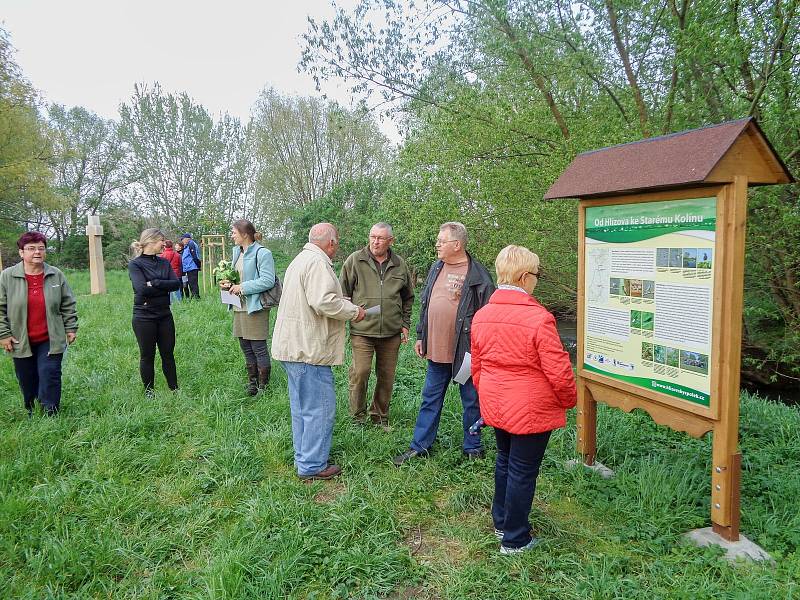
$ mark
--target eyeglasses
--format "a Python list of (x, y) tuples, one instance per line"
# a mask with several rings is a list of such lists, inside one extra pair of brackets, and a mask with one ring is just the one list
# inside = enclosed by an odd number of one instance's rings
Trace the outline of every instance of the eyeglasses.
[(538, 277), (536, 278), (541, 279), (543, 275), (541, 265), (538, 270), (539, 271), (535, 273), (533, 272), (526, 272), (526, 274), (532, 275)]
[(369, 239), (370, 241), (383, 242), (393, 239), (392, 237), (376, 236), (369, 235)]
[(460, 241), (458, 240), (439, 240), (437, 239), (434, 245), (437, 247), (445, 244), (447, 243)]
[(25, 246), (23, 249), (24, 251), (32, 253), (40, 252), (42, 253), (46, 252), (46, 247), (42, 246)]

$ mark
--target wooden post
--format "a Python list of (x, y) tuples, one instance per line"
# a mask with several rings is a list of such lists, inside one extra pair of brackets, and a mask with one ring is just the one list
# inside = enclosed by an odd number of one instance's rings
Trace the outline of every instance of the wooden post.
[(103, 255), (102, 250), (102, 242), (103, 228), (100, 224), (99, 215), (89, 215), (86, 230), (89, 240), (89, 254), (90, 270), (91, 294), (106, 294), (106, 288)]
[(721, 340), (719, 351), (720, 371), (718, 395), (720, 411), (719, 420), (714, 423), (712, 451), (712, 490), (711, 517), (713, 530), (728, 541), (739, 540), (739, 488), (741, 456), (738, 451), (739, 399), (743, 294), (743, 284), (748, 180), (746, 176), (735, 176), (733, 184), (727, 186), (722, 196), (722, 205), (718, 213), (722, 220), (719, 230), (722, 250), (718, 255), (725, 258), (720, 275), (725, 284), (719, 291), (721, 295), (718, 301), (722, 316), (722, 322), (727, 324), (727, 330)]

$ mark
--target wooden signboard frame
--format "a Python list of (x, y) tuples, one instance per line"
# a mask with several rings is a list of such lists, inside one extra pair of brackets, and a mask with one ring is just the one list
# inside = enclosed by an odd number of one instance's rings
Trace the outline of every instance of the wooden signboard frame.
[[(210, 234), (202, 236), (201, 241), (202, 267), (202, 288), (204, 295), (207, 289), (213, 289), (214, 287), (212, 272), (219, 260), (227, 260), (227, 255), (226, 236), (221, 234)], [(221, 258), (219, 250), (221, 247)]]
[(596, 406), (598, 401), (628, 412), (637, 408), (645, 410), (658, 423), (698, 438), (713, 431), (712, 506), (711, 515), (714, 531), (728, 540), (738, 540), (740, 460), (738, 452), (739, 380), (743, 286), (743, 273), (747, 195), (746, 179), (740, 177), (735, 183), (723, 186), (641, 194), (581, 201), (579, 205), (579, 240), (585, 240), (586, 209), (595, 206), (642, 203), (716, 196), (717, 217), (712, 315), (712, 348), (709, 366), (711, 382), (710, 403), (707, 407), (611, 378), (582, 368), (582, 359), (585, 355), (585, 257), (586, 245), (581, 243), (579, 256), (578, 289), (578, 449), (587, 465), (593, 464), (596, 456)]
[[(730, 542), (739, 540), (741, 455), (738, 451), (739, 398), (746, 221), (749, 185), (785, 184), (795, 181), (753, 118), (746, 119), (580, 154), (545, 195), (545, 199), (579, 198), (579, 211), (577, 448), (587, 466), (595, 464), (597, 448), (597, 402), (629, 411), (639, 408), (647, 412), (655, 422), (698, 438), (712, 431), (711, 518), (713, 531)], [(586, 242), (587, 208), (706, 198), (716, 198), (716, 214), (709, 370), (709, 405), (705, 406), (624, 381), (600, 369), (586, 369)]]

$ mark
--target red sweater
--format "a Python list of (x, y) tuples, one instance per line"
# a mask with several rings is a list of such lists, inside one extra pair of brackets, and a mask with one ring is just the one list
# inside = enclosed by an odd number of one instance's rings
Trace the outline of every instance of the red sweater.
[(44, 273), (37, 275), (31, 275), (25, 274), (28, 287), (28, 297), (27, 326), (29, 342), (33, 344), (37, 344), (47, 341), (49, 338), (43, 283), (44, 283)]
[(472, 322), (471, 341), (473, 383), (478, 391), (481, 414), (487, 425), (499, 428), (513, 434), (526, 434), (539, 433), (563, 427), (566, 423), (566, 410), (576, 405), (576, 386), (568, 354), (564, 349), (556, 328), (554, 317), (535, 299), (521, 291), (499, 289), (493, 293), (488, 304), (476, 312)]
[(182, 270), (181, 255), (172, 248), (165, 248), (162, 253), (161, 257), (169, 261), (171, 267), (175, 273), (178, 278), (180, 279), (182, 275)]

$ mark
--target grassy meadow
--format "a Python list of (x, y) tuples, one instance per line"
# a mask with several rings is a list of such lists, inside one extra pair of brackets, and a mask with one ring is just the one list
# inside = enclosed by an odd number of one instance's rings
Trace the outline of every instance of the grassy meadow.
[(501, 599), (510, 598), (800, 598), (800, 414), (797, 409), (743, 395), (740, 432), (743, 456), (742, 532), (772, 554), (776, 564), (728, 564), (719, 549), (699, 549), (682, 541), (685, 531), (709, 525), (710, 438), (696, 440), (654, 424), (647, 415), (599, 409), (599, 459), (618, 473), (608, 481), (584, 470), (565, 470), (564, 461), (575, 457), (574, 424), (553, 436), (545, 458), (531, 520), (544, 544), (520, 556), (499, 556), (489, 512), (493, 488), (494, 441), (490, 430), (484, 430), (489, 459), (475, 463), (461, 462), (460, 404), (455, 389), (450, 390), (433, 456), (395, 469), (390, 458), (409, 444), (425, 369), (409, 344), (403, 347), (391, 413), (393, 432), (353, 425), (347, 418), (347, 366), (336, 369), (338, 408), (331, 459), (344, 467), (344, 476), (331, 482), (302, 483), (294, 472), (286, 380), (278, 365), (267, 393), (253, 399), (244, 394), (244, 364), (226, 311), (211, 297), (174, 306), (178, 340), (179, 393), (169, 393), (159, 370), (156, 397), (145, 399), (138, 374), (138, 353), (130, 322), (132, 295), (126, 272), (108, 273), (109, 295), (91, 298), (86, 271), (67, 273), (79, 299), (80, 327), (78, 340), (65, 357), (62, 414), (56, 418), (27, 418), (8, 357), (0, 363), (0, 598), (188, 598), (192, 599), (283, 598)]

